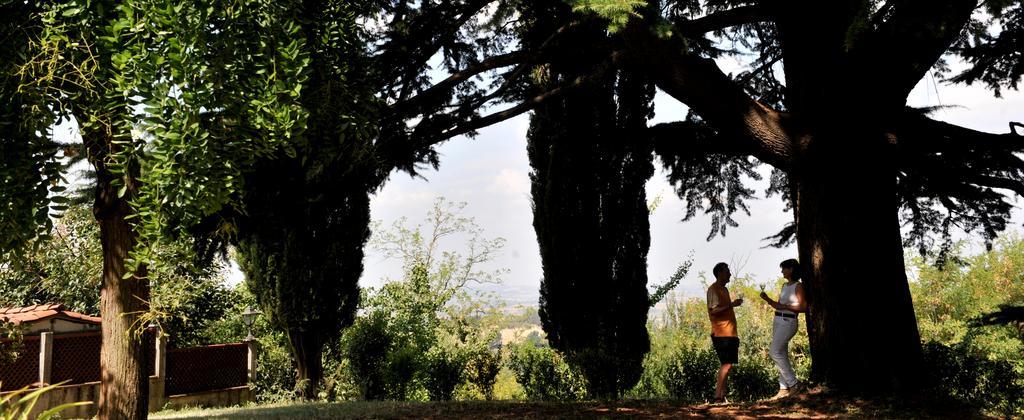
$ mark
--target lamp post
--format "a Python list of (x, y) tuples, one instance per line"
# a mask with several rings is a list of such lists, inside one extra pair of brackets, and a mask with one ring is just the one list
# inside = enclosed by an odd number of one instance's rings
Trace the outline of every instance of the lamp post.
[(241, 314), (243, 322), (247, 328), (248, 334), (245, 340), (247, 347), (247, 363), (248, 383), (253, 384), (256, 379), (256, 374), (258, 353), (257, 344), (252, 333), (252, 326), (257, 315), (261, 313), (260, 311), (254, 311), (249, 307), (247, 306), (245, 311)]
[(243, 322), (247, 328), (248, 334), (245, 340), (250, 341), (254, 340), (254, 336), (252, 334), (252, 326), (255, 320), (256, 315), (260, 314), (260, 311), (254, 311), (249, 307), (247, 306), (245, 311), (241, 314), (242, 316)]

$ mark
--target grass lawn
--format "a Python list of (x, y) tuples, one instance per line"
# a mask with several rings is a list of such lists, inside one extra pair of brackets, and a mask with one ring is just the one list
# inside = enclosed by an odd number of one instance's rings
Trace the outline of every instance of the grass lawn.
[(687, 405), (666, 401), (642, 401), (634, 400), (611, 403), (585, 402), (572, 403), (493, 401), (445, 402), (355, 402), (333, 403), (299, 403), (200, 410), (165, 411), (153, 414), (150, 419), (322, 419), (349, 418), (439, 419), (520, 418), (705, 418), (881, 418), (903, 419), (914, 418), (988, 418), (975, 410), (941, 404), (890, 400), (867, 400), (831, 396), (819, 390), (812, 390), (806, 394), (781, 401), (714, 405), (705, 404)]

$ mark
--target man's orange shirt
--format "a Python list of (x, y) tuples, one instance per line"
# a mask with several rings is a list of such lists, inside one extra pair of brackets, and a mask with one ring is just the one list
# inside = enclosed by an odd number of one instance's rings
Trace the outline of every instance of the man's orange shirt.
[(731, 303), (732, 300), (727, 289), (717, 283), (713, 283), (707, 290), (707, 300), (710, 320), (712, 325), (712, 335), (718, 337), (737, 337), (735, 312), (732, 307), (715, 314), (710, 314), (710, 309), (725, 304)]

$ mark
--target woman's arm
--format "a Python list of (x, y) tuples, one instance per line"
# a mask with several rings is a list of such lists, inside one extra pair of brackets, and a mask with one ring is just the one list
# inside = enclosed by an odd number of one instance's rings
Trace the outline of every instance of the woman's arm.
[(798, 283), (796, 287), (795, 294), (797, 299), (797, 303), (793, 305), (785, 305), (771, 299), (763, 291), (761, 294), (761, 298), (765, 300), (772, 308), (779, 310), (787, 310), (799, 313), (807, 311), (805, 298), (802, 284)]

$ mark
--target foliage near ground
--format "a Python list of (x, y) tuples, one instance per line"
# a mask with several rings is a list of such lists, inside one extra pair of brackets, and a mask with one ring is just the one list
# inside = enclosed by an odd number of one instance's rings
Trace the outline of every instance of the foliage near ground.
[[(926, 392), (960, 411), (1018, 416), (1024, 396), (1020, 332), (1015, 326), (973, 327), (970, 320), (1002, 303), (1014, 301), (1024, 294), (1024, 284), (1004, 279), (1019, 278), (1024, 266), (1024, 241), (1010, 239), (998, 243), (993, 251), (970, 257), (961, 249), (959, 260), (971, 265), (945, 267), (942, 271), (935, 269), (934, 261), (916, 260), (913, 290), (918, 307), (928, 373)], [(710, 347), (705, 301), (699, 297), (686, 297), (674, 294), (665, 298), (665, 308), (649, 321), (652, 349), (644, 361), (645, 370), (639, 384), (626, 395), (652, 413), (665, 413), (671, 407), (683, 415), (719, 415), (721, 408), (697, 409), (709, 399), (719, 362)], [(500, 360), (500, 369), (494, 379), (493, 398), (499, 400), (532, 401), (538, 404), (511, 404), (488, 414), (499, 415), (508, 410), (547, 410), (539, 407), (596, 407), (593, 403), (565, 404), (543, 404), (539, 401), (573, 402), (585, 398), (585, 383), (543, 339), (510, 345), (493, 354)], [(762, 283), (769, 294), (777, 294), (782, 279), (759, 280), (741, 274), (729, 284), (733, 294), (747, 299), (736, 311), (742, 339), (740, 362), (730, 376), (730, 400), (737, 402), (735, 415), (782, 415), (771, 410), (779, 404), (757, 405), (777, 390), (776, 369), (767, 354), (774, 312), (757, 297)], [(808, 416), (877, 413), (901, 417), (898, 405), (892, 402), (850, 402), (818, 393), (800, 400), (798, 411)], [(288, 387), (287, 352), (264, 336), (270, 355), (263, 363), (268, 372), (259, 386), (262, 401), (286, 401)], [(351, 348), (329, 355), (339, 359), (330, 366), (336, 366), (323, 399), (341, 402), (364, 398), (351, 371), (351, 358), (359, 356)], [(801, 318), (801, 328), (790, 344), (790, 356), (799, 377), (806, 379), (810, 363), (806, 327)], [(422, 379), (426, 372), (422, 366), (408, 373), (414, 378), (402, 397), (396, 394), (383, 396), (388, 399), (421, 401), (442, 399), (431, 395)], [(450, 396), (459, 401), (482, 400), (486, 398), (469, 379), (469, 370)], [(437, 318), (423, 324), (443, 329), (460, 325), (474, 332), (479, 318), (448, 318), (444, 328)], [(414, 306), (392, 285), (391, 317), (411, 315), (399, 312)], [(520, 326), (533, 312), (529, 310), (509, 315), (491, 325)], [(387, 371), (402, 365), (384, 359), (377, 376), (392, 382), (402, 372)], [(475, 405), (442, 404), (436, 410), (470, 410)], [(369, 313), (360, 320), (361, 329), (372, 324)], [(391, 333), (412, 334), (400, 327)], [(419, 407), (432, 413), (434, 405)], [(575, 413), (554, 411), (551, 416)], [(385, 331), (378, 331), (378, 338), (389, 334)], [(350, 333), (366, 332), (355, 327)], [(450, 321), (461, 319), (468, 325)], [(419, 325), (407, 319), (406, 325)]]
[[(587, 384), (541, 336), (519, 337), (522, 341), (498, 347), (498, 329), (530, 327), (538, 323), (536, 307), (502, 310), (485, 297), (454, 285), (472, 278), (499, 278), (501, 273), (476, 270), (453, 253), (427, 249), (434, 241), (431, 234), (404, 222), (380, 231), (393, 233), (377, 246), (392, 246), (396, 257), (409, 250), (406, 274), (378, 290), (370, 290), (356, 326), (346, 332), (346, 339), (329, 347), (324, 359), (328, 375), (318, 398), (343, 405), (293, 405), (296, 381), (286, 336), (259, 316), (252, 330), (260, 345), (260, 373), (254, 386), (259, 404), (284, 404), (279, 411), (260, 411), (258, 415), (287, 416), (294, 412), (353, 417), (365, 410), (383, 417), (507, 416), (534, 415), (555, 417), (580, 415), (681, 416), (813, 416), (900, 417), (918, 412), (897, 401), (858, 401), (817, 391), (786, 403), (763, 403), (777, 389), (775, 368), (767, 353), (774, 312), (757, 297), (762, 284), (770, 295), (777, 294), (782, 281), (771, 274), (757, 279), (740, 274), (728, 285), (734, 296), (747, 299), (736, 311), (742, 339), (740, 363), (730, 376), (730, 399), (737, 404), (721, 407), (706, 406), (719, 362), (710, 347), (705, 299), (669, 293), (661, 310), (653, 313), (648, 324), (652, 348), (645, 358), (642, 378), (619, 406), (584, 402)], [(1009, 236), (997, 242), (992, 250), (971, 255), (965, 244), (951, 250), (943, 260), (912, 258), (911, 286), (921, 330), (927, 373), (925, 393), (937, 399), (920, 407), (945, 407), (965, 416), (989, 414), (1019, 417), (1024, 400), (1024, 332), (1018, 324), (977, 327), (973, 321), (1005, 304), (1024, 303), (1024, 239)], [(182, 336), (198, 344), (239, 341), (247, 332), (238, 314), (257, 301), (243, 283), (228, 291), (212, 279), (199, 282), (216, 286), (220, 299), (204, 298), (208, 288), (178, 288), (167, 295), (197, 309), (183, 312), (196, 319), (180, 325)], [(34, 256), (39, 267), (59, 267), (58, 250), (72, 245), (78, 236), (95, 233), (95, 227), (66, 225), (78, 220), (74, 208), (57, 224), (66, 230)], [(68, 294), (71, 302), (86, 302), (93, 288), (34, 286), (31, 277), (18, 288), (0, 288), (0, 300), (19, 299), (27, 291), (44, 289)], [(804, 318), (789, 351), (799, 377), (807, 378), (810, 362)], [(45, 284), (62, 285), (75, 279), (54, 268)], [(353, 403), (369, 397), (411, 402)], [(187, 247), (180, 247), (180, 263), (187, 269)], [(422, 404), (429, 400), (459, 400), (459, 403)], [(202, 276), (199, 271), (181, 271), (183, 277)], [(374, 380), (379, 387), (373, 397), (367, 393)], [(423, 261), (435, 261), (434, 269), (427, 269)], [(504, 401), (499, 403), (474, 402), (488, 399)], [(470, 233), (477, 229), (463, 220)], [(5, 275), (24, 275), (8, 270)]]

